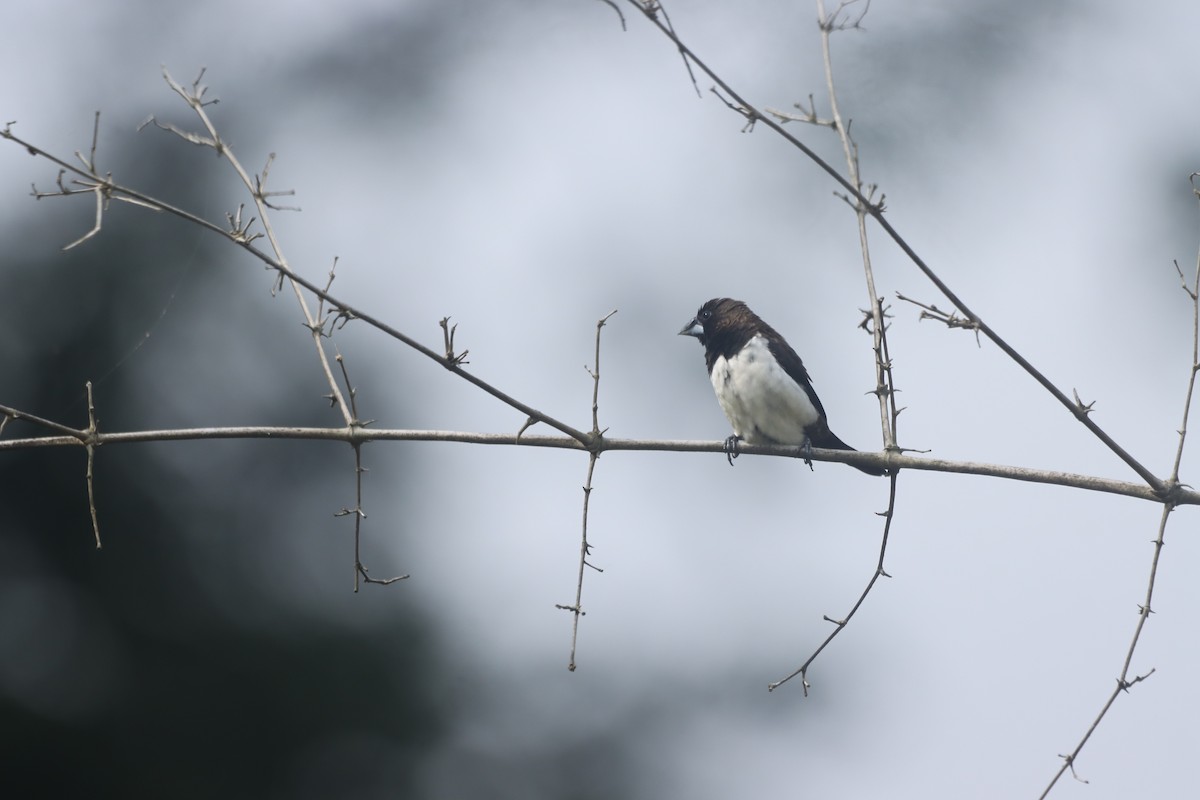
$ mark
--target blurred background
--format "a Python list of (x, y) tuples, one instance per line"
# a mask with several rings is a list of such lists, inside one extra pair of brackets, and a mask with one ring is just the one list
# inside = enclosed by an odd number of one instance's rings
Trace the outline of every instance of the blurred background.
[[(972, 477), (904, 473), (884, 581), (809, 673), (812, 690), (765, 688), (798, 666), (852, 604), (874, 569), (887, 485), (839, 465), (690, 454), (608, 453), (598, 461), (591, 504), (591, 563), (575, 673), (566, 671), (574, 593), (584, 455), (522, 448), (383, 442), (366, 447), (364, 559), (374, 576), (411, 573), (410, 581), (353, 592), (352, 524), (334, 513), (354, 502), (353, 453), (342, 444), (253, 441), (110, 446), (96, 454), (96, 495), (104, 550), (93, 548), (80, 450), (0, 452), (0, 778), (5, 796), (660, 798), (1038, 796), (1112, 690), (1143, 602), (1159, 508), (1136, 500)], [(162, 65), (186, 85), (204, 68), (221, 134), (250, 170), (277, 154), (270, 180), (304, 210), (272, 218), (293, 268), (320, 283), (338, 257), (334, 293), (437, 349), (449, 314), (476, 375), (575, 427), (589, 427), (594, 322), (615, 308), (603, 339), (600, 423), (614, 436), (721, 440), (728, 434), (695, 342), (674, 335), (705, 299), (723, 294), (744, 299), (801, 352), (839, 436), (865, 450), (881, 446), (869, 337), (856, 327), (867, 305), (853, 217), (826, 176), (764, 127), (752, 132), (699, 82), (699, 99), (676, 50), (644, 19), (596, 1), (165, 4), (41, 2), (10, 21), (0, 56), (0, 113), (17, 134), (60, 156), (89, 149), (94, 110), (102, 111), (97, 165), (120, 181), (218, 222), (247, 199), (225, 161), (141, 122), (150, 115), (192, 130), (197, 122), (161, 79)], [(1062, 388), (1096, 404), (1093, 418), (1160, 476), (1170, 472), (1191, 355), (1191, 311), (1171, 262), (1193, 273), (1200, 227), (1187, 176), (1199, 168), (1195, 4), (941, 2), (874, 3), (861, 29), (836, 35), (834, 53), (842, 112), (852, 119), (866, 181), (881, 185), (893, 224), (958, 293)], [(28, 187), (52, 188), (57, 169), (1, 141), (0, 402), (74, 426), (86, 426), (85, 382), (91, 380), (105, 431), (225, 425), (338, 425), (293, 297), (241, 250), (178, 220), (115, 203), (99, 236), (63, 254), (93, 223), (91, 198), (31, 200)], [(996, 349), (893, 302), (891, 342), (902, 406), (900, 443), (942, 457), (1075, 471), (1134, 481), (1136, 477)], [(1192, 791), (1199, 666), (1196, 511), (1185, 507), (1172, 518), (1150, 620), (1131, 669), (1155, 674), (1119, 700), (1078, 761), (1054, 797), (1181, 797)], [(754, 104), (778, 108), (825, 93), (813, 4), (692, 2), (667, 6), (683, 40)], [(521, 415), (363, 325), (337, 332), (363, 415), (382, 427), (516, 432)], [(948, 307), (899, 252), (872, 229), (877, 288)], [(827, 129), (791, 129), (840, 168), (840, 145)], [(5, 438), (41, 433), (13, 422)]]

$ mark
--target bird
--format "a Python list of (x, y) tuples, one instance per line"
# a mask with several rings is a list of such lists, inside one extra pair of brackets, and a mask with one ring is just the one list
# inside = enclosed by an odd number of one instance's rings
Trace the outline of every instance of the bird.
[[(714, 298), (704, 304), (678, 334), (695, 337), (705, 349), (705, 361), (718, 401), (733, 428), (733, 435), (726, 439), (726, 453), (731, 465), (740, 441), (750, 444), (779, 444), (856, 451), (830, 431), (826, 414), (801, 358), (782, 336), (752, 311), (744, 302), (728, 298)], [(878, 467), (853, 465), (859, 470), (874, 477), (886, 472)]]

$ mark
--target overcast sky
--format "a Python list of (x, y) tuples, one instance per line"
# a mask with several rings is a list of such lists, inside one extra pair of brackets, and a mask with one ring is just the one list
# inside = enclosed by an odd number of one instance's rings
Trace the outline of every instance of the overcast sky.
[[(881, 446), (869, 338), (856, 328), (867, 302), (853, 216), (824, 174), (764, 126), (752, 132), (699, 81), (699, 98), (672, 44), (624, 6), (628, 32), (603, 2), (573, 2), (422, 2), (123, 4), (40, 3), (23, 9), (0, 55), (0, 111), (20, 135), (57, 154), (87, 148), (94, 110), (103, 109), (102, 145), (167, 134), (134, 128), (150, 114), (191, 125), (160, 76), (163, 64), (182, 82), (204, 68), (223, 135), (250, 169), (277, 153), (271, 177), (304, 211), (273, 219), (294, 269), (319, 282), (338, 257), (337, 295), (437, 348), (439, 318), (452, 315), (475, 374), (580, 429), (590, 427), (590, 363), (596, 319), (618, 308), (604, 333), (600, 420), (612, 436), (719, 440), (728, 434), (695, 342), (674, 334), (710, 296), (743, 298), (802, 354), (838, 436), (864, 450)], [(850, 606), (875, 567), (887, 484), (838, 465), (743, 457), (732, 470), (719, 455), (608, 453), (597, 464), (590, 529), (599, 573), (587, 574), (577, 672), (566, 672), (571, 619), (553, 605), (573, 601), (584, 456), (531, 449), (420, 445), (418, 474), (393, 445), (375, 446), (366, 502), (376, 532), (375, 571), (414, 574), (386, 597), (432, 610), (459, 659), (452, 680), (494, 688), (461, 739), (464, 752), (528, 748), (618, 719), (642, 719), (623, 734), (644, 759), (644, 791), (666, 797), (1036, 797), (1095, 717), (1118, 675), (1144, 596), (1159, 508), (1141, 501), (976, 477), (903, 473), (885, 579), (808, 674), (813, 690), (765, 688), (800, 664)], [(861, 30), (833, 39), (840, 101), (858, 139), (865, 179), (882, 187), (891, 221), (955, 292), (1063, 389), (1096, 403), (1094, 419), (1159, 476), (1169, 473), (1189, 367), (1192, 316), (1171, 262), (1194, 272), (1200, 226), (1187, 175), (1200, 167), (1196, 3), (875, 2)], [(949, 306), (875, 226), (870, 229), (878, 289), (892, 304), (891, 346), (902, 405), (900, 444), (939, 457), (1074, 471), (1133, 481), (1137, 477), (992, 345), (919, 318), (895, 293)], [(1180, 797), (1194, 791), (1195, 716), (1200, 711), (1196, 511), (1182, 508), (1169, 525), (1154, 607), (1132, 670), (1156, 674), (1119, 700), (1076, 764), (1087, 785), (1065, 777), (1054, 797)], [(786, 108), (812, 94), (828, 113), (812, 4), (671, 2), (675, 29), (723, 78), (760, 107)], [(418, 355), (361, 328), (336, 341), (354, 370), (362, 413), (384, 427), (516, 432), (524, 419)], [(35, 218), (60, 224), (51, 251), (86, 231), (88, 213), (27, 199), (30, 181), (52, 182), (53, 169), (0, 146), (0, 200), (9, 230)], [(193, 355), (144, 347), (127, 367), (156, 380)], [(183, 402), (153, 425), (191, 427), (215, 422)], [(205, 213), (216, 220), (243, 199), (228, 175)], [(249, 382), (262, 366), (232, 351), (226, 361), (230, 386)], [(830, 160), (841, 152), (827, 129), (791, 128)], [(235, 287), (272, 309), (267, 278)], [(283, 585), (310, 614), (323, 614), (319, 599)], [(262, 272), (231, 247), (228, 262)], [(456, 769), (452, 752), (430, 775)]]

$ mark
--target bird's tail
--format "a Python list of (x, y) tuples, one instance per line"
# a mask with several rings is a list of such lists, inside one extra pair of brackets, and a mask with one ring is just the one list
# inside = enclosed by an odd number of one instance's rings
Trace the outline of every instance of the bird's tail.
[[(825, 426), (823, 431), (816, 435), (810, 435), (810, 442), (813, 447), (851, 451), (857, 452), (856, 449), (842, 441)], [(850, 465), (869, 475), (881, 476), (887, 473), (881, 468), (870, 466)]]

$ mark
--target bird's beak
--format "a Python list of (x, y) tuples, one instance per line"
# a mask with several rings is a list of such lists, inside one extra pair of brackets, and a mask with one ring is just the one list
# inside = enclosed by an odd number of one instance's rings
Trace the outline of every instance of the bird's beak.
[(678, 335), (686, 335), (701, 338), (704, 334), (704, 328), (694, 317), (679, 331)]

